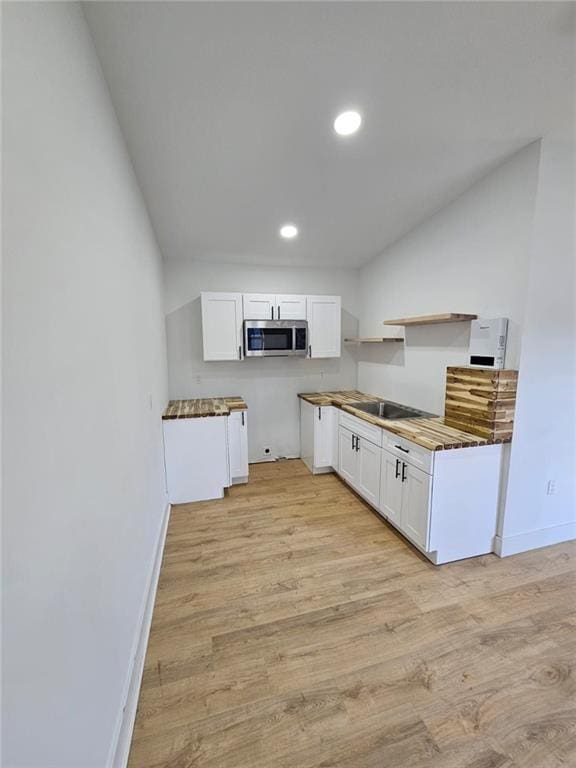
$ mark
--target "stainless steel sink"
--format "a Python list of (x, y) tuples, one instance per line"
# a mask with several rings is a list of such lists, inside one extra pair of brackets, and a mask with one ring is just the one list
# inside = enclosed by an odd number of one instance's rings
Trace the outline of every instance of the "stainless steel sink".
[(429, 413), (393, 402), (389, 401), (381, 401), (379, 402), (361, 402), (353, 405), (355, 408), (380, 418), (392, 420), (415, 418), (427, 418), (434, 417), (434, 414)]

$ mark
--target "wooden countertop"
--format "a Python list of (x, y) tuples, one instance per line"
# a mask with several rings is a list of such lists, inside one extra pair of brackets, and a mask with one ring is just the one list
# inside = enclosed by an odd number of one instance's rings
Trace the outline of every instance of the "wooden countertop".
[(297, 396), (315, 406), (332, 405), (353, 415), (397, 435), (413, 442), (429, 450), (436, 451), (479, 446), (508, 442), (511, 438), (484, 438), (446, 425), (443, 417), (423, 418), (416, 418), (397, 420), (382, 419), (357, 409), (353, 404), (367, 401), (378, 402), (384, 399), (371, 395), (367, 395), (357, 390), (309, 393), (302, 393)]
[(247, 410), (248, 407), (245, 401), (240, 396), (231, 396), (229, 397), (203, 398), (183, 400), (171, 400), (164, 412), (162, 418), (163, 420), (193, 418), (212, 416), (228, 416), (232, 411)]

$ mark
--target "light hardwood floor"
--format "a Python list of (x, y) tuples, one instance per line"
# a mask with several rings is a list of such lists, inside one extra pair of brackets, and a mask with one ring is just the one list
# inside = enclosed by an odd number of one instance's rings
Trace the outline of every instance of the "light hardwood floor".
[(438, 567), (427, 562), (334, 475), (312, 476), (299, 460), (250, 466), (250, 484), (232, 489), (226, 499), (174, 507), (170, 522), (130, 758), (130, 768), (520, 768), (566, 768), (576, 766), (576, 661), (575, 544), (560, 545), (503, 560), (491, 555)]

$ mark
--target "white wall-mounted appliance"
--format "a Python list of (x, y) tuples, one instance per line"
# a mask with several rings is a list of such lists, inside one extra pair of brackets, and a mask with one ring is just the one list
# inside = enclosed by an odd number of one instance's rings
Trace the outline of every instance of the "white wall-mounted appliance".
[(504, 368), (508, 323), (508, 318), (497, 318), (493, 319), (479, 319), (471, 321), (471, 329), (468, 364), (473, 367), (500, 369)]

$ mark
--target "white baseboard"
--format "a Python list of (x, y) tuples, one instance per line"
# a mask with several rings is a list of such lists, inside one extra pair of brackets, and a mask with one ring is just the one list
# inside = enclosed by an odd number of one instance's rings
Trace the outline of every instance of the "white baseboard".
[(561, 525), (506, 537), (495, 536), (494, 548), (497, 555), (504, 557), (547, 546), (571, 540), (576, 538), (576, 522)]
[(140, 622), (135, 637), (130, 667), (128, 671), (123, 699), (124, 704), (119, 714), (107, 763), (108, 768), (125, 768), (128, 760), (134, 726), (148, 640), (152, 618), (170, 513), (171, 505), (167, 504), (164, 511), (154, 559), (142, 605)]

